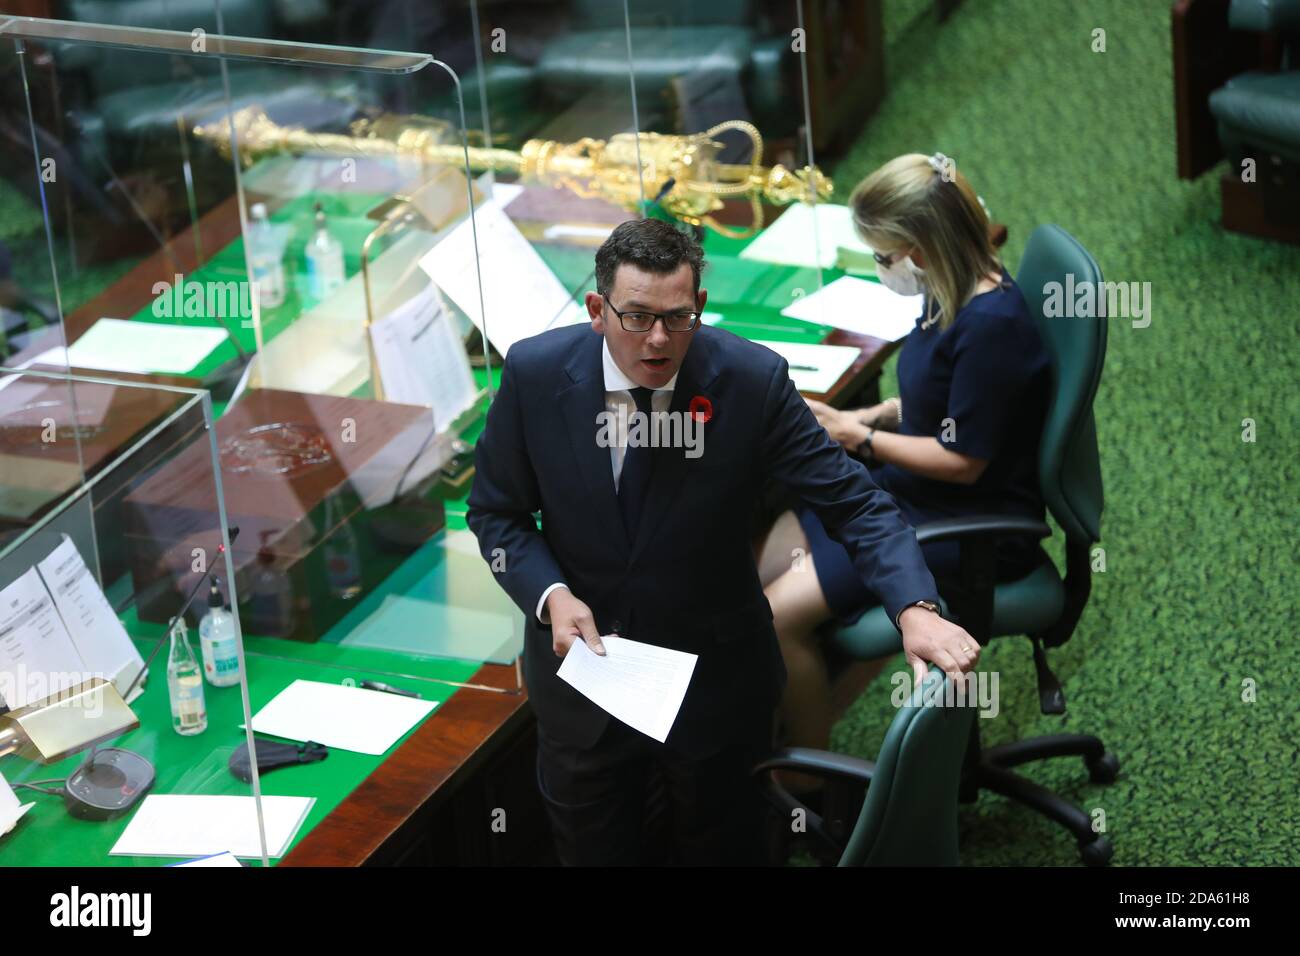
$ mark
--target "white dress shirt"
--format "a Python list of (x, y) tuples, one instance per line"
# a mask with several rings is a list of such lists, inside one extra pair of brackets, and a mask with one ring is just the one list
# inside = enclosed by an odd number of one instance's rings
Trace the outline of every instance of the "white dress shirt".
[[(602, 359), (606, 410), (614, 416), (615, 439), (610, 448), (611, 467), (615, 489), (617, 493), (626, 451), (626, 435), (619, 427), (620, 423), (626, 424), (631, 413), (638, 410), (630, 390), (638, 386), (618, 367), (609, 350), (607, 341), (602, 341)], [(677, 378), (676, 374), (662, 387), (654, 390), (651, 399), (652, 411), (657, 413), (669, 410)], [(545, 613), (545, 603), (550, 593), (557, 588), (567, 586), (561, 582), (556, 582), (548, 587), (540, 597), (536, 611), (537, 619), (544, 624), (550, 623)], [(620, 408), (627, 410), (624, 415), (620, 416)], [(593, 422), (593, 435), (598, 423)]]

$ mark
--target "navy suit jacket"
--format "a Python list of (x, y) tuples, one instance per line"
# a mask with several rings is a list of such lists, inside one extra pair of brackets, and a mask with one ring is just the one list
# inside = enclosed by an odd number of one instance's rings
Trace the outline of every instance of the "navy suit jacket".
[(938, 597), (913, 531), (892, 501), (820, 426), (789, 378), (787, 362), (773, 351), (711, 326), (698, 328), (678, 375), (669, 410), (684, 413), (705, 399), (712, 415), (703, 427), (703, 453), (690, 459), (681, 448), (660, 449), (635, 540), (629, 540), (622, 523), (608, 448), (597, 443), (598, 417), (606, 408), (601, 336), (585, 324), (546, 332), (513, 345), (479, 442), (467, 520), (501, 585), (526, 615), (524, 675), (542, 731), (581, 748), (593, 745), (608, 723), (608, 715), (559, 678), (550, 629), (534, 616), (545, 588), (560, 581), (592, 609), (599, 631), (699, 654), (690, 687), (666, 744), (692, 756), (707, 756), (734, 736), (739, 721), (768, 720), (784, 686), (785, 671), (751, 548), (755, 505), (766, 482), (777, 480), (799, 495), (820, 517), (829, 533), (844, 543), (869, 590), (879, 596), (893, 621), (908, 604)]

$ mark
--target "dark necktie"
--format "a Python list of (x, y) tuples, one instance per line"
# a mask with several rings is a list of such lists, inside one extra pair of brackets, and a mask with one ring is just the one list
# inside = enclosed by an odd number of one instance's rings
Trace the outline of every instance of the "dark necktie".
[[(654, 448), (648, 446), (652, 433), (652, 402), (653, 390), (643, 387), (635, 387), (630, 390), (638, 411), (646, 416), (643, 428), (638, 431), (644, 443), (635, 447), (630, 444), (626, 447), (618, 489), (618, 497), (625, 529), (630, 541), (635, 541), (637, 529), (645, 500), (647, 496), (652, 472)], [(629, 433), (633, 430), (629, 421)]]

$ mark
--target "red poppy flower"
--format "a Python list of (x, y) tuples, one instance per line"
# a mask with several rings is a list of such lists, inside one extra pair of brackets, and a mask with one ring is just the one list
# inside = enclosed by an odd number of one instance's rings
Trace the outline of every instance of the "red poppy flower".
[(694, 420), (701, 422), (708, 422), (711, 418), (713, 413), (711, 401), (705, 396), (697, 395), (690, 400), (689, 407), (689, 413)]

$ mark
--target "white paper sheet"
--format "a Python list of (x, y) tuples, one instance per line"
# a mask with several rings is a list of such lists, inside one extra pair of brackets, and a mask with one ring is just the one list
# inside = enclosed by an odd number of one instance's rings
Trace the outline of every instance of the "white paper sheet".
[(37, 567), (87, 671), (112, 680), (123, 695), (143, 666), (143, 660), (71, 538), (65, 534), (63, 540)]
[(582, 640), (575, 641), (560, 666), (557, 675), (617, 719), (661, 742), (666, 740), (686, 693), (698, 656), (610, 635), (600, 637), (606, 649), (606, 657), (597, 656)]
[(515, 342), (550, 328), (568, 323), (581, 315), (574, 310), (572, 296), (504, 212), (499, 200), (485, 202), (475, 211), (480, 268), (482, 276), (482, 306), (480, 302), (478, 276), (474, 263), (474, 234), (468, 216), (420, 260), (420, 266), (482, 332), (487, 313), (487, 337), (503, 358)]
[(191, 867), (207, 868), (216, 867), (234, 867), (239, 868), (243, 866), (234, 855), (228, 852), (223, 852), (178, 863), (166, 864), (170, 868)]
[(229, 336), (220, 328), (192, 326), (101, 318), (67, 350), (67, 364), (81, 368), (134, 373), (186, 373), (192, 370)]
[(857, 237), (849, 208), (843, 205), (826, 203), (812, 205), (800, 202), (793, 204), (774, 222), (759, 234), (740, 254), (739, 258), (814, 268), (830, 268), (836, 265), (840, 247), (850, 250), (858, 258), (871, 256), (872, 250)]
[[(255, 801), (251, 796), (193, 795), (151, 795), (145, 798), (109, 854), (118, 856), (194, 857), (228, 852), (237, 857), (261, 858)], [(264, 795), (261, 799), (268, 857), (282, 857), (314, 804), (316, 798)]]
[(35, 803), (22, 804), (1, 773), (0, 776), (0, 836), (12, 830), (17, 822)]
[(11, 709), (17, 709), (81, 682), (86, 676), (84, 663), (36, 568), (33, 567), (0, 592), (0, 695)]
[(850, 346), (842, 346), (772, 341), (757, 341), (762, 345), (782, 355), (788, 361), (790, 377), (799, 391), (822, 393), (827, 392), (860, 355), (860, 350)]
[(878, 283), (845, 275), (782, 310), (782, 315), (819, 324), (828, 325), (892, 342), (903, 338), (912, 331), (923, 310), (923, 295), (901, 296)]
[(439, 703), (361, 688), (297, 679), (254, 715), (252, 725), (255, 732), (301, 741), (314, 741), (330, 747), (378, 756), (387, 752), (402, 736), (431, 712)]
[(385, 401), (432, 406), (437, 431), (447, 430), (457, 417), (474, 403), (478, 392), (463, 343), (453, 326), (434, 284), (426, 283), (420, 291), (371, 325), (370, 331), (383, 385)]

